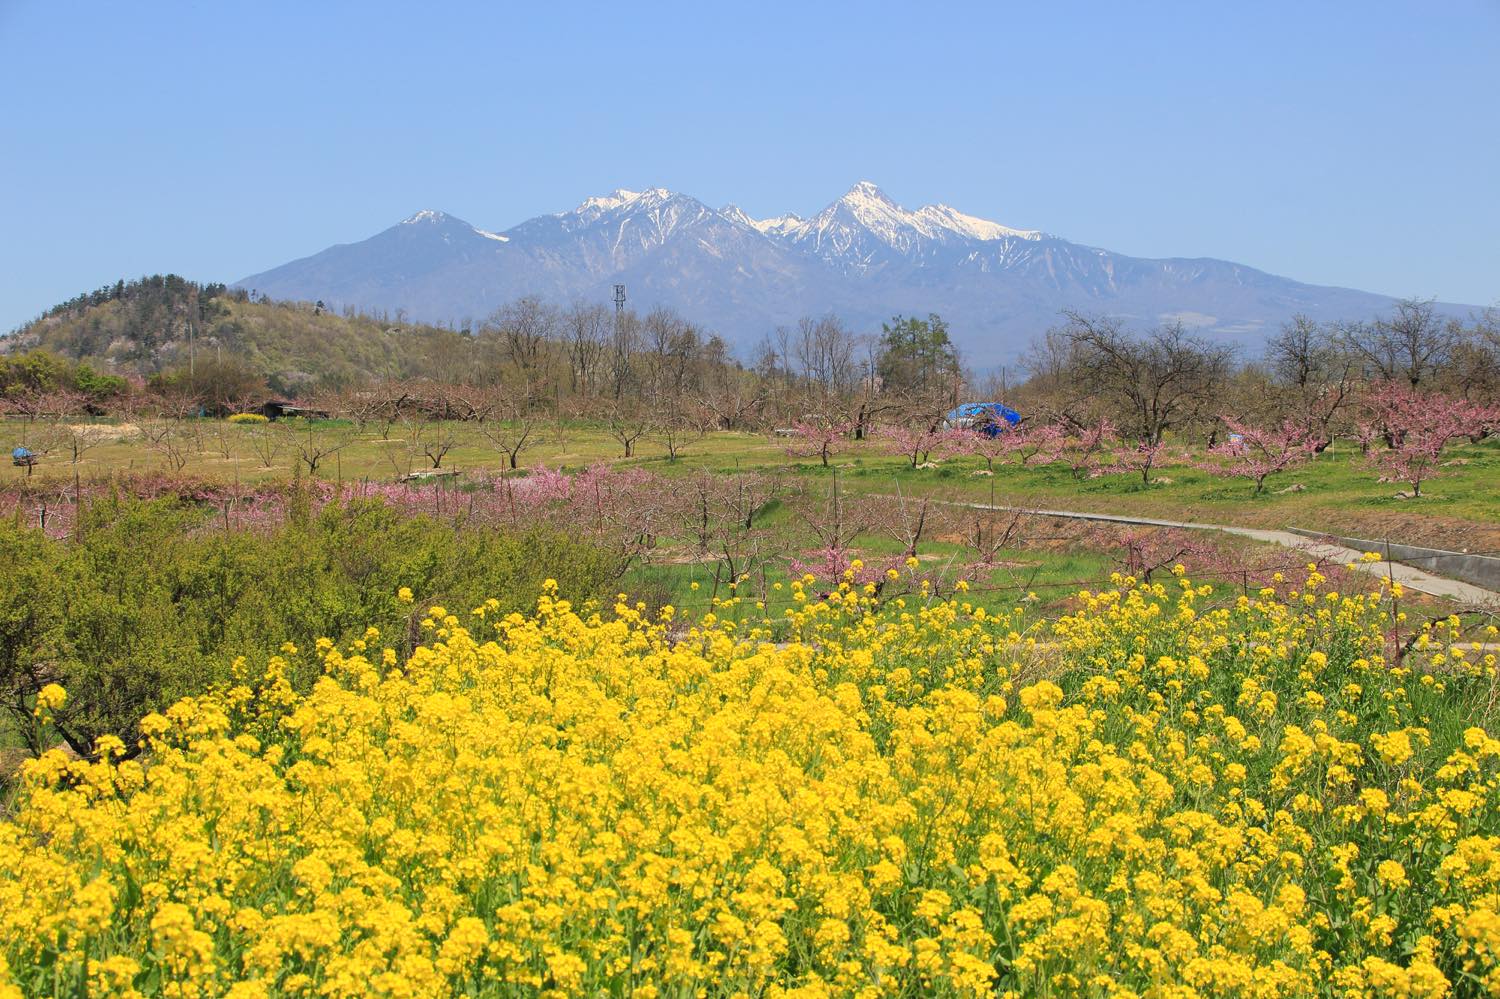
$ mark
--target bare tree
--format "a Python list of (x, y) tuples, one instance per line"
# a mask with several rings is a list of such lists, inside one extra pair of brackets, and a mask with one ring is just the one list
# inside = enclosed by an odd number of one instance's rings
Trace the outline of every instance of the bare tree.
[(624, 458), (633, 458), (636, 443), (652, 429), (653, 421), (647, 410), (641, 406), (619, 405), (612, 407), (607, 418), (607, 428), (611, 437), (621, 444)]
[(319, 468), (324, 461), (336, 455), (352, 443), (354, 439), (351, 429), (344, 427), (319, 427), (309, 420), (304, 428), (295, 433), (295, 444), (300, 460), (306, 467), (310, 475), (316, 476)]
[(609, 343), (610, 331), (610, 317), (606, 307), (578, 302), (569, 308), (562, 318), (571, 389), (575, 393), (587, 396), (594, 392)]
[(188, 425), (189, 418), (196, 410), (197, 404), (191, 397), (184, 395), (170, 395), (146, 400), (134, 414), (134, 423), (139, 438), (147, 448), (159, 454), (173, 472), (181, 472), (196, 451), (196, 435)]
[(799, 322), (793, 342), (793, 352), (803, 377), (824, 397), (847, 394), (860, 375), (856, 358), (856, 338), (835, 315), (830, 314), (819, 318), (803, 317)]
[(247, 427), (247, 436), (252, 451), (263, 468), (273, 468), (276, 460), (286, 448), (288, 433), (283, 423), (264, 423)]
[(765, 381), (740, 369), (719, 368), (707, 381), (698, 394), (697, 401), (699, 409), (711, 415), (715, 430), (741, 430), (755, 420), (766, 399)]
[(635, 381), (635, 356), (639, 348), (639, 322), (634, 312), (629, 310), (616, 311), (611, 332), (611, 345), (609, 357), (611, 382), (611, 393), (616, 403), (622, 402), (627, 391)]
[(1317, 437), (1315, 448), (1320, 453), (1332, 443), (1334, 419), (1351, 398), (1354, 386), (1354, 362), (1341, 345), (1338, 330), (1321, 326), (1303, 315), (1296, 315), (1266, 346), (1265, 359), (1274, 379), (1291, 396), (1287, 408), (1295, 410), (1295, 418)]
[(540, 421), (533, 410), (528, 409), (523, 402), (501, 388), (495, 387), (490, 390), (490, 409), (493, 418), (479, 422), (479, 431), (496, 451), (507, 459), (508, 468), (518, 469), (520, 454), (541, 444)]
[(518, 373), (528, 399), (532, 398), (544, 380), (547, 357), (546, 344), (556, 336), (558, 317), (554, 308), (537, 298), (528, 296), (518, 299), (493, 313), (482, 331), (497, 338), (503, 357)]
[(693, 363), (702, 347), (704, 338), (696, 327), (668, 307), (656, 307), (642, 321), (645, 360), (647, 367), (647, 396), (653, 400), (682, 398), (688, 388)]
[(1414, 388), (1431, 379), (1449, 362), (1456, 347), (1462, 342), (1461, 325), (1437, 315), (1432, 300), (1407, 299), (1396, 303), (1392, 315), (1367, 322), (1346, 324), (1340, 331), (1340, 341), (1366, 368), (1369, 373), (1385, 381), (1402, 381)]
[(704, 435), (701, 422), (692, 419), (690, 415), (674, 404), (662, 418), (655, 421), (650, 436), (664, 447), (667, 453), (668, 463), (675, 462), (687, 446), (701, 439)]
[(1231, 353), (1228, 348), (1212, 345), (1187, 333), (1180, 323), (1168, 324), (1139, 339), (1129, 336), (1117, 320), (1067, 312), (1069, 322), (1062, 332), (1078, 351), (1071, 359), (1077, 366), (1077, 375), (1095, 392), (1109, 397), (1119, 409), (1121, 416), (1140, 443), (1158, 444), (1166, 430), (1205, 415), (1231, 370)]
[(448, 420), (427, 420), (423, 431), (419, 436), (422, 452), (430, 462), (430, 468), (439, 469), (446, 455), (461, 443), (462, 437), (457, 424)]

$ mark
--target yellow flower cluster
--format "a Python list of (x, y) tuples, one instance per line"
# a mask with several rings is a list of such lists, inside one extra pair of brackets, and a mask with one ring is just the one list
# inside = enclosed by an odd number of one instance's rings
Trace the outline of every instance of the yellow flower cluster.
[(92, 761), (50, 753), (26, 766), (13, 815), (0, 825), (0, 995), (337, 996), (545, 995), (678, 996), (1456, 996), (1500, 993), (1500, 743), (1483, 727), (1498, 688), (1493, 654), (1456, 656), (1441, 623), (1425, 632), (1402, 663), (1390, 660), (1381, 598), (1323, 593), (1315, 575), (1298, 591), (1223, 598), (1179, 575), (1164, 586), (1122, 578), (1109, 591), (1078, 593), (1071, 613), (1049, 623), (919, 596), (879, 602), (849, 581), (821, 600), (804, 593), (784, 618), (755, 626), (718, 620), (683, 631), (622, 602), (608, 614), (572, 608), (549, 588), (528, 618), (479, 607), (469, 624), (435, 606), (424, 621), (432, 642), (401, 664), (372, 631), (350, 649), (318, 642), (323, 676), (304, 694), (288, 684), (289, 663), (144, 719), (141, 753), (108, 739)]

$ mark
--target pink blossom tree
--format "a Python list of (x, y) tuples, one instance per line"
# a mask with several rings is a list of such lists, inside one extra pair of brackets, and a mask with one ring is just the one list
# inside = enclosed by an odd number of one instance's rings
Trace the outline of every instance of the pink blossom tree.
[(820, 459), (822, 467), (829, 467), (831, 457), (845, 448), (849, 437), (856, 427), (853, 419), (831, 419), (815, 421), (799, 421), (792, 425), (793, 437), (785, 449), (789, 457), (809, 458), (816, 457)]
[[(1365, 401), (1358, 424), (1358, 435), (1366, 445), (1367, 460), (1381, 472), (1383, 478), (1408, 484), (1413, 498), (1420, 497), (1422, 483), (1435, 476), (1444, 450), (1456, 439), (1476, 436), (1497, 424), (1497, 414), (1490, 408), (1436, 393), (1425, 393), (1396, 382), (1387, 382), (1378, 387)], [(1384, 440), (1385, 448), (1374, 446), (1377, 440)]]
[(879, 430), (878, 437), (885, 445), (887, 452), (905, 458), (912, 469), (929, 460), (935, 454), (950, 453), (962, 449), (973, 435), (971, 431), (955, 430), (943, 427), (941, 423), (931, 424), (924, 423), (914, 426), (906, 424), (887, 425)]
[(1122, 572), (1148, 583), (1153, 575), (1179, 563), (1195, 562), (1215, 555), (1215, 546), (1191, 531), (1177, 528), (1129, 527), (1121, 530), (1119, 525), (1100, 525), (1087, 532), (1082, 537), (1089, 544), (1109, 553)]
[(1060, 455), (1065, 441), (1065, 433), (1059, 425), (1048, 423), (1039, 423), (1008, 428), (993, 436), (972, 432), (963, 451), (985, 459), (987, 471), (993, 472), (996, 461), (1014, 457), (1019, 466), (1024, 467), (1030, 464), (1048, 464)]
[(1110, 452), (1110, 447), (1117, 435), (1115, 426), (1107, 419), (1101, 419), (1097, 424), (1082, 427), (1077, 434), (1066, 440), (1065, 453), (1075, 479), (1093, 478), (1099, 475)]
[(1065, 429), (1059, 424), (1050, 422), (1025, 425), (1014, 430), (1000, 435), (1001, 439), (1009, 438), (1005, 444), (1020, 466), (1051, 464), (1061, 456), (1065, 446), (1067, 437)]
[(1166, 450), (1165, 440), (1143, 441), (1136, 445), (1125, 445), (1115, 450), (1113, 461), (1114, 469), (1121, 472), (1129, 472), (1139, 474), (1143, 485), (1150, 485), (1152, 471), (1159, 463)]
[(1209, 450), (1209, 455), (1214, 459), (1199, 466), (1216, 475), (1247, 478), (1254, 482), (1254, 495), (1260, 494), (1268, 477), (1306, 462), (1315, 454), (1320, 440), (1307, 425), (1288, 419), (1275, 426), (1258, 427), (1224, 415), (1221, 419), (1230, 432), (1230, 437)]

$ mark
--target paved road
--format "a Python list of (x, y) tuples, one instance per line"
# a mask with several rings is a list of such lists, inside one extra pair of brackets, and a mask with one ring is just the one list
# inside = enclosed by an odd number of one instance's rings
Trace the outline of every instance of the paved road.
[(1305, 551), (1311, 556), (1344, 563), (1353, 562), (1358, 570), (1383, 577), (1388, 576), (1409, 589), (1432, 595), (1446, 597), (1465, 604), (1486, 608), (1500, 608), (1500, 593), (1465, 582), (1436, 575), (1404, 564), (1384, 561), (1368, 562), (1360, 561), (1364, 553), (1347, 547), (1313, 541), (1288, 531), (1261, 529), (1104, 514), (971, 503), (958, 504), (976, 509), (989, 509), (1062, 518), (1197, 530), (1213, 530)]

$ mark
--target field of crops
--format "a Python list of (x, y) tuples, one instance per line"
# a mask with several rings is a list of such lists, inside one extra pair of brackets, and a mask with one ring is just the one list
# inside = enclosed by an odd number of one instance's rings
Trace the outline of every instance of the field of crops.
[[(1500, 739), (1496, 739), (1497, 666), (1492, 650), (1454, 645), (1456, 621), (1402, 621), (1398, 593), (1339, 594), (1317, 573), (1227, 594), (1179, 575), (1081, 593), (1051, 621), (921, 594), (894, 597), (852, 568), (848, 582), (823, 595), (795, 581), (776, 621), (709, 613), (684, 629), (669, 606), (648, 620), (631, 604), (576, 608), (547, 590), (530, 616), (433, 606), (421, 623), (428, 642), (401, 664), (375, 631), (344, 647), (288, 648), (267, 670), (143, 720), (144, 749), (108, 742), (104, 760), (72, 761), (56, 750), (28, 764), (0, 838), (0, 995), (632, 995), (1458, 996), (1500, 992)], [(285, 676), (311, 657), (324, 677), (299, 694)], [(68, 694), (55, 686), (38, 697), (37, 711), (59, 710)]]

